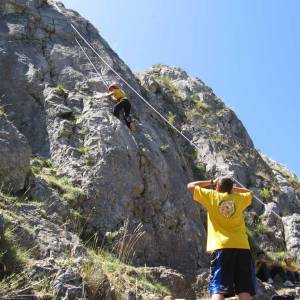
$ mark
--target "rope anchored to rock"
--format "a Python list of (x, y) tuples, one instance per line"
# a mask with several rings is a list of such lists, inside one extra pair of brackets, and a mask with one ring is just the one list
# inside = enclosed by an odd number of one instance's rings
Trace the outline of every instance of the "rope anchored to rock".
[[(124, 84), (131, 90), (151, 109), (156, 112), (157, 115), (162, 119), (175, 131), (180, 135), (194, 147), (201, 152), (201, 149), (181, 131), (168, 121), (168, 119), (164, 116), (157, 110), (126, 80), (106, 62), (103, 58), (95, 49), (91, 44), (80, 32), (75, 26), (72, 22), (67, 20), (70, 25), (74, 31), (76, 35), (78, 35), (82, 40), (92, 51), (100, 60), (103, 64), (109, 68)], [(108, 85), (100, 71), (98, 71), (96, 67), (92, 61), (87, 53), (77, 39), (75, 37), (75, 40), (84, 54), (92, 65), (97, 74), (98, 74), (106, 87), (108, 87)], [(242, 183), (232, 176), (230, 176), (236, 184), (244, 188), (246, 188)], [(265, 207), (266, 205), (260, 198), (253, 193), (253, 197)], [(277, 214), (274, 210), (271, 210), (272, 213), (282, 221), (282, 217)], [(61, 10), (55, 2), (55, 6), (59, 12), (63, 14)]]

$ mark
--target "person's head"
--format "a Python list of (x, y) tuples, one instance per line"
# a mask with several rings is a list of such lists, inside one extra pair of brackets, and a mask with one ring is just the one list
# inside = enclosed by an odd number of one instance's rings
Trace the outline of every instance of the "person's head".
[(115, 89), (119, 89), (119, 87), (117, 83), (112, 83), (109, 87), (108, 89), (110, 92), (114, 90)]
[(217, 182), (217, 191), (219, 192), (226, 193), (231, 193), (233, 188), (233, 179), (232, 181), (231, 177), (225, 176), (220, 178), (219, 178)]
[(264, 251), (259, 251), (257, 254), (257, 259), (260, 260), (265, 260), (266, 259), (266, 255)]
[(286, 259), (284, 260), (286, 264), (287, 265), (291, 265), (293, 261), (293, 258), (291, 257), (286, 257), (288, 258), (284, 258)]

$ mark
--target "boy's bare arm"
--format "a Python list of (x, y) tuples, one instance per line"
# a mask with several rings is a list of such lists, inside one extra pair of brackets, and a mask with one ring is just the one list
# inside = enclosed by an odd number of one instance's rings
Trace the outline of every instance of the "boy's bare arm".
[(207, 187), (210, 186), (215, 185), (215, 181), (213, 180), (209, 180), (205, 181), (197, 181), (188, 183), (187, 188), (189, 192), (194, 192), (194, 188), (197, 186), (203, 187)]
[(248, 189), (240, 187), (238, 187), (234, 186), (232, 190), (234, 191), (232, 192), (243, 193), (250, 193), (248, 192), (252, 193), (252, 191)]

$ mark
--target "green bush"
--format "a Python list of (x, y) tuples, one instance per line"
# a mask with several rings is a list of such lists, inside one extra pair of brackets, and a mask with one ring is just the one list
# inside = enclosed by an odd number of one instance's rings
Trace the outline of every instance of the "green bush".
[(260, 196), (264, 199), (266, 200), (270, 200), (272, 196), (272, 194), (271, 190), (267, 188), (263, 188), (260, 192)]
[(5, 117), (6, 115), (4, 106), (0, 105), (0, 117)]
[(178, 88), (177, 87), (169, 77), (157, 77), (157, 80), (161, 81), (177, 98), (181, 98), (181, 96)]
[(172, 125), (176, 124), (175, 123), (176, 115), (173, 113), (169, 111), (167, 117), (168, 122)]
[(169, 145), (167, 144), (162, 145), (160, 147), (160, 151), (164, 153), (166, 153), (168, 151), (169, 147)]
[(206, 113), (211, 111), (210, 107), (202, 100), (200, 99), (194, 99), (193, 101), (196, 106), (196, 108), (199, 112)]
[(195, 108), (194, 108), (190, 110), (185, 113), (186, 116), (188, 120), (190, 120), (195, 116), (200, 116), (202, 115), (200, 111), (199, 111)]
[(68, 94), (65, 89), (64, 85), (61, 83), (59, 83), (54, 89), (54, 90), (58, 95), (66, 98), (68, 95)]

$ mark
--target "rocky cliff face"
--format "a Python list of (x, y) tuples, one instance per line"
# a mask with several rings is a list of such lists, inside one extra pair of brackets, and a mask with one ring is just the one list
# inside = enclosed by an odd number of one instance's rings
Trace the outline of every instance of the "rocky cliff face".
[[(266, 208), (255, 202), (248, 216), (253, 241), (272, 252), (288, 250), (295, 255), (300, 263), (299, 250), (300, 246), (298, 222), (300, 210), (299, 180), (288, 170), (260, 154), (255, 148), (252, 141), (240, 120), (201, 80), (189, 77), (182, 69), (161, 65), (157, 65), (139, 74), (134, 74), (101, 37), (93, 26), (74, 11), (67, 10), (60, 4), (62, 13), (55, 8), (52, 0), (2, 0), (0, 6), (0, 93), (1, 97), (0, 122), (0, 182), (15, 195), (22, 195), (23, 202), (17, 205), (9, 198), (3, 196), (2, 211), (8, 224), (21, 231), (23, 221), (31, 242), (27, 245), (24, 239), (18, 239), (19, 243), (28, 248), (37, 247), (33, 255), (36, 259), (51, 260), (52, 272), (58, 272), (57, 278), (77, 277), (75, 271), (57, 271), (65, 252), (75, 259), (77, 268), (86, 257), (86, 252), (77, 235), (85, 241), (96, 240), (98, 245), (109, 245), (125, 237), (130, 240), (139, 230), (144, 233), (132, 244), (134, 248), (130, 259), (137, 265), (147, 265), (153, 267), (163, 265), (193, 276), (201, 269), (208, 266), (208, 258), (205, 252), (205, 213), (202, 208), (195, 204), (186, 190), (186, 183), (192, 180), (224, 174), (231, 174), (258, 193), (268, 203)], [(70, 20), (99, 51), (104, 59), (161, 113), (199, 147), (197, 151), (175, 132), (123, 84), (133, 107), (133, 117), (137, 128), (133, 133), (111, 114), (113, 102), (107, 97), (105, 87), (75, 42)], [(118, 80), (112, 72), (104, 66), (89, 52), (108, 82)], [(62, 296), (73, 291), (56, 281), (56, 286)], [(270, 212), (271, 208), (286, 218), (278, 219)]]

